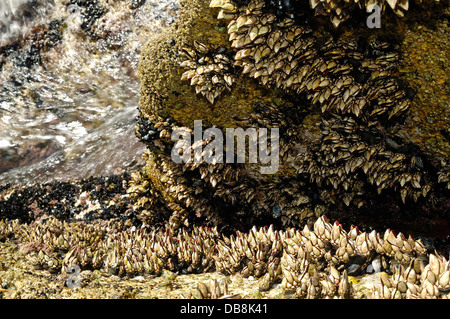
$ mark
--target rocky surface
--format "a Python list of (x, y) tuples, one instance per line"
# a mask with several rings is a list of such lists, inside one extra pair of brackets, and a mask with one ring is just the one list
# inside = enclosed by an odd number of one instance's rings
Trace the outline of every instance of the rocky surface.
[[(396, 227), (409, 232), (436, 234), (448, 226), (448, 194), (445, 161), (448, 157), (445, 146), (447, 98), (440, 84), (446, 81), (447, 58), (441, 49), (447, 28), (446, 3), (418, 7), (401, 20), (387, 12), (383, 14), (384, 27), (379, 30), (370, 30), (357, 14), (352, 21), (336, 29), (300, 5), (294, 13), (305, 18), (301, 22), (274, 11), (272, 4), (259, 1), (235, 5), (228, 1), (212, 1), (212, 7), (227, 8), (222, 10), (210, 8), (208, 1), (195, 1), (180, 5), (180, 19), (165, 33), (146, 44), (140, 66), (141, 81), (140, 116), (136, 130), (139, 138), (148, 145), (150, 151), (145, 174), (174, 212), (171, 221), (175, 226), (187, 219), (202, 218), (220, 226), (226, 215), (227, 225), (264, 224), (269, 220), (281, 226), (299, 226), (323, 213), (344, 223), (383, 228)], [(223, 130), (228, 127), (280, 127), (280, 168), (276, 174), (266, 176), (258, 172), (259, 164), (174, 165), (170, 153), (174, 145), (171, 136), (174, 129), (183, 128), (192, 133), (194, 120), (203, 120), (203, 128), (215, 126)], [(437, 89), (433, 99), (439, 99), (441, 121), (432, 127), (417, 114), (433, 110), (423, 100), (433, 87)], [(419, 79), (432, 69), (436, 81), (426, 88), (417, 86), (417, 82), (407, 82), (413, 73)], [(428, 65), (413, 62), (422, 54), (418, 45), (424, 37), (435, 54), (422, 61)], [(214, 68), (221, 54), (227, 58), (220, 63), (235, 60), (225, 68), (206, 72), (204, 68)], [(428, 8), (434, 8), (440, 17), (430, 24), (425, 22)], [(276, 63), (283, 64), (283, 53), (298, 64), (279, 70)], [(436, 30), (436, 37), (424, 35), (417, 31), (418, 25)], [(344, 104), (339, 98), (339, 94), (348, 94)], [(211, 85), (215, 73), (217, 85), (217, 89)], [(421, 64), (419, 71), (406, 69)], [(330, 58), (336, 64), (327, 69)], [(304, 79), (293, 82), (303, 72)], [(350, 85), (348, 90), (340, 89), (341, 85)], [(280, 219), (272, 213), (281, 210)], [(352, 89), (354, 97), (348, 98)]]
[[(337, 104), (324, 107), (314, 89), (296, 93), (286, 90), (288, 79), (279, 80), (241, 73), (244, 66), (232, 65), (217, 73), (227, 75), (214, 81), (206, 75), (205, 80), (227, 87), (217, 90), (199, 88), (199, 95), (183, 73), (198, 69), (194, 58), (229, 63), (235, 59), (240, 45), (229, 42), (230, 25), (217, 17), (219, 9), (209, 7), (210, 1), (181, 0), (177, 22), (144, 45), (139, 69), (142, 81), (136, 135), (148, 148), (143, 166), (121, 174), (66, 182), (52, 182), (27, 186), (7, 185), (0, 186), (0, 266), (1, 296), (5, 298), (378, 298), (449, 298), (448, 165), (448, 92), (444, 89), (448, 79), (448, 55), (445, 49), (448, 36), (448, 3), (432, 4), (405, 12), (406, 20), (397, 20), (396, 15), (386, 9), (387, 36), (382, 30), (373, 37), (366, 36), (372, 32), (353, 19), (340, 23), (339, 29), (333, 29), (328, 17), (313, 17), (312, 11), (283, 8), (272, 12), (281, 21), (291, 14), (304, 14), (309, 24), (305, 39), (315, 41), (313, 57), (328, 61), (325, 43), (332, 37), (331, 48), (352, 56), (352, 67), (363, 66), (358, 54), (370, 60), (384, 55), (389, 78), (397, 82), (394, 94), (401, 96), (393, 107), (405, 99), (411, 101), (406, 110), (387, 112), (373, 102), (360, 111), (343, 112)], [(280, 170), (275, 175), (260, 174), (260, 164), (244, 165), (175, 165), (170, 157), (172, 131), (179, 126), (192, 131), (193, 120), (203, 119), (203, 127), (279, 127), (282, 134)], [(314, 161), (323, 172), (317, 176), (301, 164), (311, 160), (307, 152), (317, 155), (327, 147), (329, 153), (340, 156), (339, 149), (329, 142), (332, 130), (349, 139), (341, 130), (354, 130), (354, 121), (360, 126), (357, 147), (363, 143), (372, 144), (377, 153), (375, 163), (398, 164), (403, 171), (389, 175), (385, 190), (376, 191), (383, 182), (361, 170), (356, 174), (349, 174), (335, 187), (327, 158)], [(83, 9), (83, 31), (88, 37), (117, 39), (104, 34), (105, 12), (96, 10), (95, 2)], [(349, 34), (375, 41), (386, 36), (393, 41), (385, 52), (380, 40), (375, 48), (368, 42), (354, 50)], [(363, 192), (347, 197), (347, 181), (363, 184)], [(363, 86), (366, 80), (357, 80), (361, 73), (351, 71), (352, 83)], [(242, 60), (251, 68), (254, 61), (241, 51)], [(277, 27), (288, 39), (291, 25)], [(436, 17), (432, 23), (425, 22), (431, 7)], [(132, 1), (130, 9), (142, 8), (143, 1)], [(234, 8), (227, 6), (231, 20), (238, 18)], [(338, 66), (345, 68), (347, 58), (336, 58)], [(369, 90), (356, 96), (370, 100)], [(399, 59), (386, 58), (392, 51), (400, 55)], [(340, 75), (331, 72), (327, 79), (338, 80)], [(80, 267), (79, 273), (69, 274), (73, 265)], [(384, 71), (376, 68), (367, 72), (372, 78), (374, 73)], [(384, 90), (384, 82), (373, 82)], [(245, 31), (236, 28), (234, 37)], [(327, 177), (323, 183), (318, 182), (322, 175)], [(108, 17), (113, 21), (118, 15), (112, 14)], [(249, 1), (238, 1), (245, 6)]]

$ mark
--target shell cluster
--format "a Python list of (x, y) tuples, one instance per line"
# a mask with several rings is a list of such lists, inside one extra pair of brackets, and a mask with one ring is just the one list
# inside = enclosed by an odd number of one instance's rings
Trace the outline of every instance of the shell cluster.
[(133, 203), (130, 202), (130, 196), (127, 192), (130, 177), (127, 171), (119, 175), (99, 176), (73, 181), (53, 181), (43, 184), (36, 183), (28, 186), (16, 185), (6, 185), (0, 186), (0, 218), (18, 219), (24, 222), (30, 222), (44, 215), (52, 215), (63, 220), (81, 220), (88, 221), (100, 218), (108, 219), (121, 216), (125, 219), (132, 219), (135, 213), (132, 209)]
[[(144, 181), (142, 192), (147, 188), (145, 180), (155, 183), (155, 178), (164, 188), (165, 203), (171, 213), (170, 217), (166, 221), (171, 227), (175, 228), (179, 227), (188, 221), (188, 217), (190, 210), (194, 213), (190, 217), (201, 217), (216, 221), (217, 213), (212, 206), (208, 204), (208, 197), (212, 196), (211, 192), (213, 192), (212, 185), (216, 186), (221, 179), (217, 180), (218, 176), (221, 178), (233, 178), (223, 174), (224, 165), (209, 165), (190, 169), (188, 164), (182, 165), (175, 164), (170, 157), (161, 155), (151, 161), (147, 159), (147, 165), (144, 171), (156, 171), (156, 166), (160, 174), (153, 178), (153, 179), (144, 172), (141, 174)], [(186, 177), (191, 174), (194, 176), (190, 178)]]
[(61, 221), (52, 216), (44, 216), (38, 221), (34, 221), (30, 225), (20, 224), (17, 220), (11, 221), (1, 221), (1, 226), (2, 232), (23, 240), (21, 251), (36, 269), (45, 269), (54, 273), (58, 273), (65, 270), (69, 265), (77, 265), (83, 268), (98, 268), (102, 261), (103, 255), (105, 252), (98, 244), (105, 235), (108, 229), (115, 227), (119, 228), (120, 224), (112, 221), (101, 223), (69, 223), (65, 221)]
[(385, 11), (387, 4), (397, 16), (402, 17), (409, 7), (409, 0), (363, 0), (339, 1), (311, 0), (309, 2), (312, 9), (321, 14), (325, 14), (329, 16), (332, 23), (335, 27), (337, 27), (351, 17), (351, 12), (356, 8), (362, 9), (368, 12), (373, 12), (374, 6), (378, 6), (380, 9), (380, 13)]
[[(230, 1), (211, 1), (210, 6), (221, 8), (218, 18), (228, 20), (227, 28), (232, 49), (235, 50), (234, 69), (258, 80), (262, 85), (282, 89), (287, 93), (305, 97), (314, 106), (318, 107), (323, 114), (321, 136), (308, 148), (307, 152), (299, 154), (295, 162), (299, 174), (305, 174), (308, 180), (320, 188), (322, 201), (335, 202), (336, 195), (348, 206), (353, 201), (358, 208), (364, 204), (364, 196), (368, 188), (376, 190), (379, 194), (385, 189), (397, 189), (403, 202), (409, 197), (416, 201), (430, 191), (431, 183), (423, 171), (423, 160), (418, 154), (405, 154), (393, 137), (387, 136), (385, 127), (395, 125), (395, 121), (408, 110), (413, 93), (403, 81), (396, 77), (396, 69), (400, 56), (397, 45), (382, 40), (364, 41), (346, 36), (331, 39), (319, 38), (307, 24), (303, 25), (291, 18), (285, 16), (281, 18), (271, 10), (266, 1), (258, 0), (249, 1), (247, 7)], [(222, 192), (220, 181), (230, 174), (231, 168), (223, 172), (221, 168), (207, 168), (203, 165), (204, 172), (200, 173), (201, 179), (208, 179), (216, 190), (215, 195), (233, 203), (240, 190), (251, 196), (256, 192), (240, 184), (236, 193), (229, 181), (224, 183), (226, 187)], [(268, 127), (289, 127), (289, 117), (274, 106), (264, 105), (270, 111), (242, 120), (243, 126), (262, 125)], [(292, 220), (291, 215), (312, 216), (314, 209), (311, 204), (301, 210), (296, 204), (289, 213), (282, 199), (283, 224), (288, 225)], [(287, 155), (295, 142), (295, 133), (288, 129), (282, 137), (283, 154)], [(292, 200), (310, 204), (307, 194), (301, 193)], [(181, 63), (199, 67), (191, 59)], [(193, 70), (183, 73), (183, 79), (189, 74), (198, 74)], [(305, 182), (295, 181), (301, 188), (305, 189)], [(272, 189), (278, 200), (282, 193)], [(201, 50), (209, 52), (205, 45), (201, 45)]]
[[(55, 273), (64, 272), (75, 264), (82, 269), (99, 269), (114, 274), (131, 276), (151, 274), (160, 275), (163, 269), (185, 273), (217, 271), (227, 275), (239, 273), (245, 277), (251, 276), (262, 279), (260, 290), (269, 290), (274, 283), (281, 282), (281, 287), (295, 298), (352, 298), (364, 296), (374, 298), (448, 298), (450, 289), (450, 265), (447, 259), (437, 254), (429, 254), (421, 241), (386, 230), (384, 234), (373, 231), (369, 233), (361, 232), (354, 226), (348, 233), (338, 222), (329, 223), (325, 217), (319, 218), (310, 229), (307, 225), (301, 230), (290, 228), (283, 231), (274, 230), (273, 226), (258, 228), (254, 227), (247, 233), (238, 232), (234, 235), (228, 236), (219, 234), (216, 228), (194, 227), (189, 231), (184, 228), (172, 235), (168, 228), (156, 229), (126, 227), (122, 222), (99, 220), (89, 224), (80, 222), (70, 223), (51, 217), (44, 217), (28, 225), (13, 221), (0, 221), (0, 234), (4, 237), (14, 237), (21, 245), (20, 250), (33, 265)], [(186, 297), (208, 298), (229, 295), (226, 285), (215, 282), (210, 289), (199, 283), (198, 292)], [(367, 276), (367, 272), (375, 272), (378, 279), (370, 288), (357, 284)]]
[[(196, 163), (192, 162), (181, 165), (175, 164), (170, 157), (161, 154), (146, 166), (146, 171), (153, 170), (155, 166), (161, 171), (157, 178), (165, 190), (165, 195), (168, 200), (167, 206), (172, 213), (168, 221), (171, 226), (176, 228), (187, 222), (196, 222), (201, 221), (222, 227), (235, 227), (243, 224), (248, 225), (260, 223), (269, 214), (273, 221), (279, 220), (281, 224), (285, 226), (300, 225), (309, 219), (313, 220), (322, 214), (325, 208), (313, 202), (314, 191), (309, 184), (296, 178), (288, 179), (276, 179), (262, 183), (245, 174), (242, 164), (227, 164), (223, 163), (213, 164)], [(148, 202), (155, 200), (146, 195), (141, 200)], [(144, 206), (144, 210), (149, 213), (152, 211)], [(196, 145), (192, 145), (191, 152), (195, 150)], [(144, 179), (149, 180), (144, 173)], [(142, 213), (137, 217), (141, 219)], [(146, 188), (139, 187), (142, 191)]]
[[(416, 241), (410, 237), (406, 239), (401, 233), (396, 235), (390, 230), (386, 230), (384, 236), (374, 231), (369, 233), (361, 232), (354, 226), (349, 232), (344, 231), (339, 223), (330, 224), (323, 216), (317, 220), (312, 229), (306, 227), (301, 231), (286, 230), (285, 252), (281, 261), (284, 276), (281, 285), (286, 288), (294, 291), (295, 296), (303, 298), (318, 298), (338, 296), (344, 298), (348, 298), (354, 294), (353, 283), (349, 280), (349, 276), (357, 274), (363, 269), (369, 265), (376, 267), (376, 271), (391, 272), (395, 274), (400, 271), (403, 276), (406, 267), (409, 273), (414, 263), (418, 263), (417, 269), (421, 268), (422, 260), (420, 256), (426, 255), (426, 250), (420, 241)], [(406, 297), (399, 294), (396, 298)]]
[(421, 196), (425, 197), (431, 189), (431, 183), (424, 180), (422, 172), (423, 164), (420, 157), (413, 155), (407, 155), (389, 149), (386, 144), (392, 141), (388, 138), (375, 141), (364, 140), (363, 136), (375, 136), (376, 130), (370, 129), (363, 125), (359, 125), (352, 117), (336, 117), (329, 120), (322, 119), (322, 136), (319, 142), (311, 147), (311, 151), (299, 155), (298, 159), (299, 167), (299, 173), (308, 173), (309, 179), (323, 189), (322, 196), (326, 199), (330, 199), (334, 201), (330, 195), (331, 192), (339, 192), (344, 203), (349, 206), (352, 201), (360, 208), (364, 203), (364, 196), (366, 192), (366, 183), (376, 188), (379, 195), (384, 189), (394, 189), (399, 190), (403, 203), (409, 198), (413, 198), (416, 202)]
[(133, 209), (136, 213), (136, 217), (141, 223), (155, 225), (153, 224), (164, 223), (168, 217), (169, 213), (165, 206), (161, 201), (161, 197), (155, 189), (155, 188), (151, 186), (151, 182), (149, 178), (142, 169), (132, 171), (130, 180), (128, 184), (127, 193), (133, 205)]
[[(188, 221), (202, 221), (221, 226), (242, 224), (241, 218), (246, 215), (245, 224), (257, 223), (267, 211), (275, 218), (280, 218), (283, 225), (299, 225), (300, 221), (319, 216), (319, 210), (314, 209), (308, 184), (293, 177), (291, 180), (273, 179), (262, 184), (244, 172), (251, 166), (257, 168), (256, 164), (233, 164), (223, 163), (211, 164), (192, 161), (182, 164), (176, 164), (165, 151), (173, 147), (173, 143), (170, 139), (170, 130), (183, 129), (186, 133), (193, 134), (193, 129), (186, 127), (179, 127), (174, 123), (160, 118), (154, 126), (160, 128), (160, 139), (154, 140), (156, 156), (146, 153), (146, 167), (139, 173), (133, 174), (130, 184), (129, 192), (133, 199), (140, 201), (136, 206), (136, 211), (141, 207), (146, 213), (151, 214), (152, 208), (158, 210), (158, 206), (150, 203), (160, 203), (157, 196), (149, 185), (155, 183), (162, 185), (164, 202), (173, 215), (169, 219), (169, 225), (177, 227)], [(261, 105), (245, 118), (239, 118), (237, 122), (242, 122), (246, 126), (252, 126), (279, 127), (281, 136), (295, 136), (294, 130), (290, 129), (289, 120), (275, 107), (271, 105)], [(201, 155), (205, 157), (206, 147), (211, 141), (202, 140), (189, 146), (185, 151), (193, 157), (198, 149), (205, 150)], [(280, 140), (279, 153), (282, 160), (287, 159), (291, 145), (284, 140)], [(223, 215), (229, 216), (225, 222)], [(137, 216), (143, 220), (142, 213)], [(146, 191), (153, 192), (151, 197)], [(144, 207), (138, 204), (145, 203)], [(233, 210), (232, 214), (228, 213)]]
[(194, 228), (193, 232), (190, 236), (186, 231), (181, 231), (176, 237), (171, 235), (168, 230), (164, 233), (155, 231), (149, 232), (142, 228), (140, 229), (131, 229), (108, 238), (104, 245), (110, 247), (104, 260), (104, 267), (111, 273), (118, 273), (119, 275), (150, 274), (160, 274), (163, 269), (167, 269), (173, 271), (183, 271), (189, 273), (196, 273), (210, 270), (213, 266), (213, 261), (211, 257), (214, 242), (218, 235), (216, 230), (206, 231), (201, 228)]
[(230, 294), (229, 288), (226, 280), (212, 280), (206, 284), (202, 282), (198, 283), (196, 288), (188, 292), (188, 294), (182, 296), (186, 299), (225, 299), (232, 298), (238, 296), (235, 294)]
[(188, 70), (182, 74), (182, 80), (189, 80), (191, 85), (194, 86), (197, 94), (202, 94), (209, 102), (213, 104), (215, 99), (219, 97), (225, 89), (230, 91), (233, 84), (235, 82), (233, 66), (230, 59), (226, 54), (225, 49), (221, 50), (213, 51), (203, 44), (196, 41), (194, 41), (194, 47), (190, 48), (184, 47), (183, 52), (187, 60), (183, 61), (180, 66)]
[(161, 129), (159, 129), (157, 125), (155, 125), (148, 120), (141, 112), (136, 118), (136, 129), (135, 131), (138, 138), (144, 143), (149, 143), (149, 142), (159, 138), (160, 136)]
[[(379, 6), (380, 12), (385, 12), (386, 7), (390, 7), (395, 14), (400, 17), (404, 17), (405, 12), (407, 12), (409, 8), (409, 0), (339, 0), (309, 0), (309, 7), (314, 10), (314, 15), (324, 15), (329, 16), (330, 21), (336, 28), (342, 23), (348, 20), (352, 16), (352, 12), (357, 9), (363, 10), (366, 12), (373, 12), (375, 6)], [(264, 0), (266, 6), (279, 16), (286, 16), (291, 18), (295, 17), (296, 13), (299, 13), (301, 8), (306, 6), (306, 3), (300, 3), (300, 1), (307, 2), (303, 0), (282, 1), (268, 0)], [(236, 5), (239, 4), (248, 4), (252, 1), (213, 0), (213, 4), (220, 4), (231, 3)], [(420, 4), (424, 1), (420, 0), (416, 2)], [(227, 6), (227, 8), (231, 8), (231, 6)], [(439, 2), (439, 0), (434, 1)]]
[(441, 164), (442, 167), (438, 174), (438, 182), (441, 183), (446, 183), (447, 189), (450, 189), (450, 165), (446, 162), (448, 161), (443, 160)]
[[(173, 145), (169, 131), (182, 128), (175, 123), (161, 124), (160, 139), (151, 145), (152, 156), (145, 169), (152, 183), (157, 183), (173, 212), (166, 229), (159, 233), (159, 246), (170, 245), (156, 254), (158, 259), (165, 258), (166, 265), (179, 271), (200, 271), (204, 267), (224, 273), (261, 278), (261, 290), (271, 289), (279, 281), (284, 290), (299, 298), (351, 298), (364, 296), (378, 298), (446, 298), (448, 294), (448, 260), (437, 254), (428, 254), (422, 242), (387, 229), (384, 233), (360, 232), (355, 226), (347, 233), (339, 223), (330, 224), (323, 216), (326, 206), (341, 201), (348, 205), (354, 203), (359, 209), (367, 198), (371, 199), (387, 189), (394, 189), (404, 203), (409, 197), (417, 201), (431, 191), (431, 186), (437, 179), (427, 169), (425, 156), (415, 149), (409, 150), (392, 130), (408, 109), (413, 95), (407, 84), (397, 77), (397, 66), (400, 59), (399, 47), (388, 39), (350, 37), (347, 33), (328, 37), (311, 28), (311, 24), (273, 10), (275, 1), (218, 1), (211, 1), (210, 6), (220, 8), (218, 19), (226, 19), (230, 52), (197, 42), (185, 49), (182, 80), (192, 80), (197, 92), (213, 92), (212, 76), (205, 69), (215, 70), (213, 56), (226, 53), (228, 67), (223, 74), (246, 75), (260, 84), (293, 98), (284, 104), (269, 105), (256, 101), (247, 115), (232, 118), (243, 127), (280, 127), (280, 156), (287, 172), (265, 178), (257, 174), (255, 165), (188, 163), (176, 165), (167, 152)], [(212, 245), (190, 247), (191, 252), (201, 251), (204, 265), (189, 268), (187, 258), (180, 263), (179, 243), (199, 229), (194, 226), (191, 232), (184, 232), (183, 227), (196, 222), (219, 227), (219, 232), (213, 227), (214, 235), (206, 240)], [(320, 133), (311, 138), (316, 141), (305, 146), (306, 150), (294, 159), (302, 144), (296, 129), (301, 121), (299, 113), (310, 105), (322, 116)], [(254, 227), (248, 232), (239, 231), (231, 236), (221, 235), (223, 229), (236, 229), (240, 225), (262, 224), (268, 220), (277, 222), (284, 230)], [(224, 296), (217, 288), (218, 283), (212, 283), (211, 287), (199, 286), (190, 297)], [(204, 150), (210, 141), (202, 140), (192, 144), (187, 151), (194, 155), (199, 148)], [(361, 285), (369, 271), (372, 284), (368, 290)], [(154, 123), (164, 123), (163, 119), (153, 111)], [(209, 99), (211, 103), (220, 103), (220, 93)], [(129, 251), (127, 260), (139, 259)], [(284, 227), (306, 225), (302, 230)], [(181, 127), (192, 135), (192, 128)], [(219, 79), (223, 72), (216, 68)], [(200, 228), (208, 233), (211, 229)]]
[(342, 37), (337, 40), (330, 39), (324, 43), (314, 36), (310, 27), (300, 25), (290, 18), (278, 19), (275, 14), (264, 10), (265, 2), (261, 0), (250, 1), (248, 8), (229, 8), (229, 3), (211, 1), (210, 6), (222, 8), (217, 18), (230, 20), (227, 27), (232, 48), (236, 50), (234, 65), (242, 67), (242, 73), (259, 80), (261, 84), (281, 88), (289, 92), (297, 94), (305, 92), (313, 105), (320, 105), (322, 112), (332, 111), (344, 114), (351, 113), (358, 117), (367, 117), (366, 121), (373, 121), (385, 113), (390, 119), (403, 113), (409, 108), (410, 101), (406, 96), (406, 91), (402, 89), (400, 80), (393, 76), (399, 59), (399, 54), (389, 42), (377, 41), (371, 42), (369, 48), (363, 48), (356, 38)]
[[(438, 178), (427, 168), (428, 157), (415, 148), (409, 149), (408, 142), (395, 135), (396, 128), (410, 106), (414, 92), (398, 75), (397, 69), (400, 59), (400, 50), (396, 42), (383, 37), (358, 38), (344, 34), (328, 37), (315, 31), (311, 25), (288, 14), (278, 14), (277, 10), (289, 11), (299, 6), (291, 2), (291, 7), (273, 10), (279, 3), (261, 0), (243, 1), (212, 0), (209, 7), (221, 8), (217, 17), (226, 21), (230, 51), (194, 41), (193, 47), (183, 47), (180, 52), (184, 58), (180, 63), (185, 69), (181, 80), (187, 80), (212, 103), (217, 102), (222, 91), (231, 89), (238, 76), (244, 75), (256, 80), (263, 86), (283, 92), (295, 101), (290, 104), (255, 104), (246, 116), (233, 118), (240, 127), (276, 127), (280, 129), (280, 162), (283, 168), (293, 170), (270, 178), (255, 174), (256, 165), (191, 163), (178, 165), (173, 162), (168, 152), (173, 146), (170, 131), (181, 128), (192, 134), (190, 127), (178, 127), (175, 121), (170, 122), (152, 113), (154, 125), (138, 134), (144, 137), (147, 132), (154, 133), (151, 148), (153, 155), (145, 170), (156, 174), (149, 181), (160, 185), (172, 214), (170, 224), (174, 226), (198, 219), (219, 226), (259, 223), (266, 218), (283, 226), (303, 226), (305, 222), (321, 215), (328, 206), (343, 204), (360, 208), (369, 201), (375, 201), (390, 190), (395, 190), (395, 200), (406, 202), (428, 197)], [(310, 106), (321, 113), (321, 131), (303, 148), (302, 134), (296, 130), (302, 119), (300, 114)], [(205, 148), (210, 141), (202, 141), (191, 145), (188, 151), (195, 155), (197, 148)], [(438, 181), (447, 181), (444, 165)]]

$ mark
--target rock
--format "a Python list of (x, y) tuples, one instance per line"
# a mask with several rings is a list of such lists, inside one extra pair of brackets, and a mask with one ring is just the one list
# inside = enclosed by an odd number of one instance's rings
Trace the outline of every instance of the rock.
[[(148, 146), (147, 163), (143, 175), (165, 202), (170, 225), (176, 228), (183, 224), (202, 222), (228, 229), (244, 229), (255, 224), (265, 224), (269, 221), (279, 227), (293, 226), (298, 227), (314, 220), (324, 212), (346, 224), (369, 225), (373, 227), (396, 227), (405, 231), (432, 233), (437, 218), (447, 219), (448, 195), (445, 185), (437, 182), (437, 171), (441, 170), (442, 147), (418, 143), (423, 122), (410, 122), (409, 104), (415, 105), (413, 87), (396, 73), (399, 58), (405, 52), (414, 57), (412, 45), (407, 48), (412, 23), (408, 20), (397, 23), (396, 18), (389, 15), (382, 29), (374, 30), (347, 23), (336, 28), (311, 14), (306, 6), (296, 5), (293, 15), (303, 13), (302, 20), (290, 21), (283, 13), (269, 14), (263, 1), (253, 1), (249, 5), (257, 9), (248, 9), (246, 2), (237, 9), (231, 5), (220, 14), (225, 19), (216, 19), (218, 10), (209, 8), (209, 1), (182, 1), (177, 21), (167, 30), (144, 45), (139, 71), (141, 77), (140, 114), (135, 134)], [(182, 129), (187, 134), (193, 134), (195, 120), (202, 120), (203, 130), (210, 127), (218, 128), (224, 132), (228, 128), (280, 128), (279, 167), (275, 174), (261, 174), (262, 163), (176, 164), (170, 156), (176, 142), (171, 139), (173, 132)], [(306, 48), (298, 63), (282, 71), (271, 70), (270, 61), (289, 53), (285, 47), (295, 40), (313, 43), (311, 52)], [(360, 101), (350, 110), (327, 97), (327, 88), (339, 90), (339, 80), (355, 85), (354, 98), (343, 95), (346, 101)], [(265, 40), (268, 44), (279, 31), (288, 43), (264, 59), (256, 56)], [(314, 62), (317, 68), (306, 72), (312, 76), (290, 89), (293, 82), (286, 74), (300, 72), (300, 65), (309, 65)], [(253, 68), (259, 58), (271, 76), (259, 75)], [(227, 61), (234, 58), (235, 62), (218, 71), (204, 71)], [(344, 145), (349, 145), (366, 155), (347, 155)], [(421, 21), (425, 6), (409, 19)], [(247, 10), (247, 22), (236, 22), (240, 13)], [(338, 63), (329, 72), (327, 63), (330, 59)], [(274, 215), (274, 207), (281, 208), (281, 219)], [(215, 6), (224, 6), (231, 1), (213, 2)], [(435, 199), (442, 204), (440, 208), (430, 205)], [(241, 37), (243, 44), (227, 39)], [(375, 90), (384, 90), (384, 101)], [(225, 89), (219, 87), (225, 82), (229, 82)], [(209, 76), (209, 72), (216, 72), (217, 77)], [(409, 134), (414, 126), (416, 134)], [(401, 76), (409, 71), (402, 69)], [(443, 12), (443, 6), (435, 12)]]

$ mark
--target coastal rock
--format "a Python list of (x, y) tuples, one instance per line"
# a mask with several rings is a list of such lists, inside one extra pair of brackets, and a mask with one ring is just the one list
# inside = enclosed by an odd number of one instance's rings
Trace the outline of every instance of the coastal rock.
[[(201, 221), (227, 229), (270, 223), (283, 227), (310, 224), (323, 213), (344, 223), (383, 228), (392, 227), (419, 233), (433, 233), (443, 219), (448, 226), (448, 193), (441, 161), (449, 156), (445, 148), (448, 143), (439, 138), (440, 143), (424, 145), (418, 142), (423, 122), (409, 120), (423, 94), (408, 83), (408, 71), (403, 61), (416, 58), (415, 45), (408, 39), (416, 25), (420, 25), (427, 8), (426, 4), (412, 12), (408, 11), (404, 20), (383, 12), (388, 18), (381, 29), (369, 29), (358, 15), (337, 27), (316, 16), (309, 6), (293, 0), (292, 7), (275, 10), (271, 1), (225, 1), (182, 1), (178, 19), (172, 27), (145, 45), (140, 65), (141, 86), (140, 111), (136, 134), (149, 147), (148, 158), (144, 174), (173, 212), (169, 222), (175, 228), (183, 224)], [(218, 128), (224, 132), (228, 128), (278, 128), (280, 132), (278, 171), (274, 174), (261, 174), (262, 162), (240, 164), (174, 163), (171, 152), (175, 144), (171, 135), (179, 129), (193, 135), (195, 120), (202, 120), (203, 128)], [(210, 139), (187, 147), (187, 153), (205, 150)], [(430, 4), (429, 8), (437, 7), (443, 16), (447, 6)], [(437, 24), (445, 29), (446, 21), (438, 19)]]

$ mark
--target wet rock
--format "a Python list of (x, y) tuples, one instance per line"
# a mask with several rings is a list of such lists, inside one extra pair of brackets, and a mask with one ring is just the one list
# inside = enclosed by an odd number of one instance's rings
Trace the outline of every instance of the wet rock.
[(38, 142), (34, 144), (25, 144), (15, 148), (8, 148), (0, 149), (0, 173), (7, 171), (10, 169), (24, 166), (36, 163), (41, 161), (50, 156), (59, 150), (58, 144), (54, 141), (48, 140), (50, 141)]

